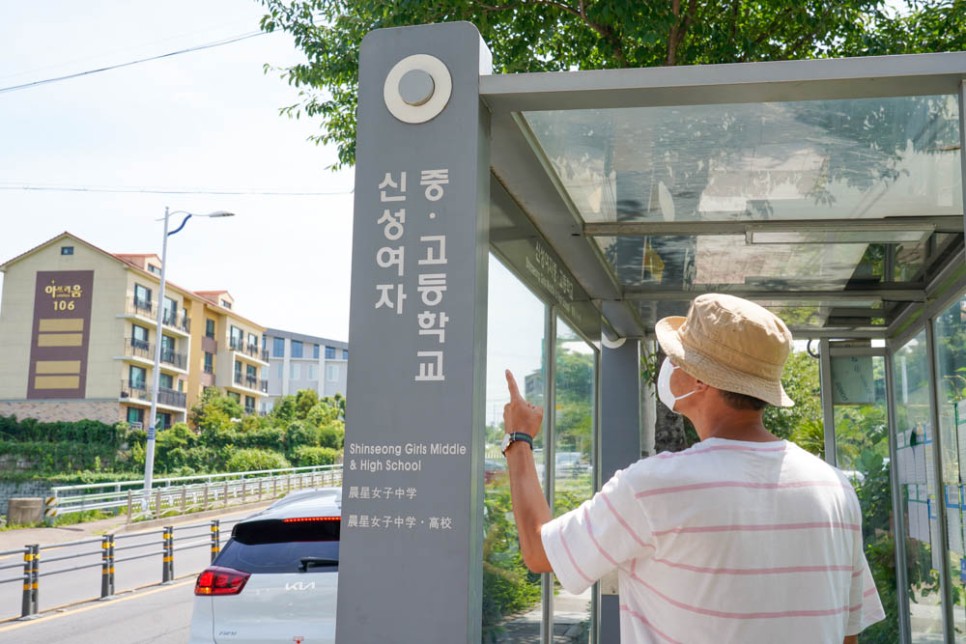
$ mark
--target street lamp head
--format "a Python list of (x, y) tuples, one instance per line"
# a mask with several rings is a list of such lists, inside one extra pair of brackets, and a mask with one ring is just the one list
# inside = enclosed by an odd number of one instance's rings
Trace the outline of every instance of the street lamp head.
[(220, 217), (232, 217), (236, 215), (232, 212), (224, 211), (216, 211), (205, 215), (198, 215), (201, 216), (205, 216), (213, 218)]

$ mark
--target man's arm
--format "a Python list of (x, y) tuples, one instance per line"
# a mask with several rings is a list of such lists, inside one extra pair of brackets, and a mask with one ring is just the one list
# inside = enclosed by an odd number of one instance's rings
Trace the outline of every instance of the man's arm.
[(856, 635), (853, 635), (849, 636), (845, 636), (843, 644), (858, 644), (858, 636)]
[[(513, 511), (518, 531), (521, 551), (524, 562), (531, 571), (536, 573), (553, 572), (545, 551), (541, 537), (541, 527), (552, 519), (552, 514), (539, 483), (532, 450), (520, 440), (511, 444), (505, 454), (507, 460)], [(543, 409), (527, 402), (521, 395), (513, 375), (507, 369), (506, 374), (511, 400), (504, 408), (504, 428), (507, 433), (524, 432), (535, 438), (540, 432), (543, 415)]]

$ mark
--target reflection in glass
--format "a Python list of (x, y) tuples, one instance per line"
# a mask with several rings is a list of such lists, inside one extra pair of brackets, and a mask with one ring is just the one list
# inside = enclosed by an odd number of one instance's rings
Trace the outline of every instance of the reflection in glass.
[[(489, 263), (486, 418), (487, 422), (484, 471), (484, 516), (485, 534), (483, 548), (483, 612), (482, 643), (487, 644), (498, 641), (539, 642), (542, 621), (540, 576), (529, 573), (522, 561), (512, 510), (505, 460), (499, 448), (503, 433), (502, 409), (508, 398), (504, 369), (511, 369), (526, 397), (535, 403), (543, 400), (545, 306), (490, 255)], [(534, 446), (542, 452), (543, 438), (542, 432)]]
[[(553, 438), (553, 515), (558, 516), (575, 508), (594, 494), (593, 477), (595, 421), (594, 395), (595, 387), (596, 351), (558, 317), (556, 321), (556, 348), (554, 358), (554, 374), (555, 386)], [(592, 588), (579, 595), (571, 595), (554, 580), (553, 619), (554, 641), (564, 644), (589, 643), (591, 630)]]
[(893, 365), (896, 418), (896, 464), (906, 516), (907, 573), (912, 641), (918, 643), (942, 641), (943, 632), (939, 570), (942, 564), (941, 542), (935, 509), (937, 489), (933, 455), (933, 432), (930, 422), (929, 364), (925, 329), (895, 353)]
[(895, 539), (892, 528), (893, 521), (887, 416), (885, 393), (885, 361), (883, 357), (862, 356), (858, 357), (832, 357), (832, 367), (836, 460), (838, 467), (848, 475), (856, 491), (862, 510), (863, 541), (867, 558), (886, 613), (886, 619), (863, 631), (859, 640), (864, 644), (889, 644), (900, 641), (895, 568)]
[(958, 108), (955, 95), (763, 103), (626, 108), (620, 109), (528, 112), (525, 116), (543, 151), (585, 221), (728, 221), (883, 218), (888, 216), (962, 214)]
[(953, 583), (955, 605), (953, 611), (954, 627), (961, 637), (966, 631), (966, 599), (963, 584), (964, 536), (964, 505), (966, 501), (963, 485), (966, 480), (966, 295), (957, 300), (935, 320), (935, 336), (939, 401), (938, 411), (942, 449), (942, 480), (946, 504), (950, 572)]

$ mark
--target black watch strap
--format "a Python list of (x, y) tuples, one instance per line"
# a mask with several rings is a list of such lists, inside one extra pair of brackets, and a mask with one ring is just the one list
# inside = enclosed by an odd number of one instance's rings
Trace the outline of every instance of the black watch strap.
[(533, 439), (531, 435), (523, 432), (512, 432), (507, 434), (508, 439), (506, 443), (506, 447), (502, 450), (505, 456), (506, 451), (514, 442), (521, 441), (527, 443), (532, 451), (533, 447)]

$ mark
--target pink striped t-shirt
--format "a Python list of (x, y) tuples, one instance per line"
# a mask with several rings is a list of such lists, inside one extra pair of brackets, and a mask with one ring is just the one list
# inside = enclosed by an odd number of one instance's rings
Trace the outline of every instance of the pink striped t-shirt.
[(614, 569), (618, 571), (622, 642), (643, 643), (836, 643), (885, 617), (862, 548), (860, 503), (844, 474), (790, 442), (746, 442), (710, 438), (682, 452), (658, 454), (617, 473), (594, 498), (542, 527), (542, 541), (559, 582), (569, 591), (577, 594)]

